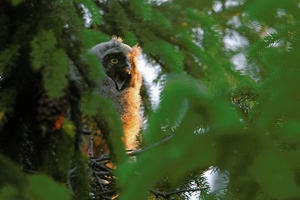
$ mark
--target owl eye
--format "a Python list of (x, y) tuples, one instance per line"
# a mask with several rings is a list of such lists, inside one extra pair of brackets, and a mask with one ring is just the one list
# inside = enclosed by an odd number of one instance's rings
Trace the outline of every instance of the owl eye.
[(117, 58), (113, 58), (109, 61), (113, 64), (117, 64), (119, 62)]

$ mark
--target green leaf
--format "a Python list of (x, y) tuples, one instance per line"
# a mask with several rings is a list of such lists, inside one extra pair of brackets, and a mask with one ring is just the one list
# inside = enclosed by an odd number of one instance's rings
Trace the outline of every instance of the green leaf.
[(45, 200), (62, 199), (67, 199), (65, 200), (71, 199), (70, 191), (67, 189), (65, 185), (56, 183), (54, 180), (49, 177), (45, 175), (30, 175), (32, 176), (28, 176), (28, 186), (27, 191), (29, 198), (27, 199), (41, 199)]
[(97, 82), (100, 82), (103, 78), (105, 74), (104, 68), (102, 66), (97, 57), (95, 54), (88, 53), (84, 56), (88, 59), (88, 63), (90, 67), (89, 69), (90, 69), (89, 73), (89, 77)]
[(99, 107), (99, 103), (101, 100), (101, 96), (95, 91), (90, 90), (85, 92), (84, 92), (81, 99), (80, 106), (81, 110), (85, 115), (90, 116), (95, 116), (98, 112)]
[(262, 1), (256, 0), (254, 1), (246, 7), (246, 11), (249, 15), (252, 18), (260, 20), (264, 22), (265, 23), (272, 25), (276, 22), (276, 19), (278, 15), (277, 11), (281, 9), (297, 6), (296, 5), (295, 3), (298, 1), (285, 1), (283, 4), (283, 1), (279, 0), (268, 0)]
[(51, 60), (53, 52), (56, 48), (55, 47), (57, 43), (57, 41), (55, 35), (52, 31), (41, 30), (34, 38), (31, 43), (32, 50), (30, 54), (31, 57), (31, 61), (33, 69), (37, 70), (50, 64), (52, 60)]
[(2, 155), (0, 155), (0, 169), (2, 173), (0, 175), (0, 187), (7, 184), (12, 185), (15, 187), (16, 187), (19, 192), (23, 192), (23, 188), (26, 182), (26, 180), (25, 176), (21, 171), (18, 166), (17, 166), (10, 160)]
[[(99, 103), (100, 112), (100, 116), (104, 118), (101, 119), (108, 125), (110, 131), (109, 132), (109, 138), (112, 145), (112, 150), (113, 148), (117, 163), (122, 164), (127, 161), (127, 157), (125, 153), (125, 147), (123, 142), (122, 139), (124, 136), (123, 128), (123, 124), (121, 120), (120, 113), (116, 110), (115, 106), (112, 101), (106, 98), (101, 97)], [(115, 172), (119, 174), (120, 171)]]
[(71, 139), (75, 139), (76, 131), (75, 133), (76, 128), (74, 124), (70, 121), (69, 120), (65, 120), (62, 125), (62, 129), (64, 133), (70, 137)]
[(18, 199), (18, 190), (16, 188), (9, 185), (7, 185), (3, 187), (0, 190), (0, 199)]
[(281, 137), (287, 142), (291, 143), (295, 143), (300, 141), (300, 121), (295, 120), (291, 120), (287, 122), (284, 125)]
[(298, 196), (300, 195), (300, 189), (295, 179), (295, 175), (291, 167), (288, 162), (277, 153), (279, 152), (271, 151), (265, 151), (259, 155), (250, 170), (251, 173), (255, 179), (266, 193), (272, 198), (281, 199), (286, 199)]
[(96, 5), (95, 2), (94, 2), (90, 0), (76, 0), (76, 2), (81, 3), (89, 12), (91, 16), (93, 26), (94, 25), (100, 25), (100, 24), (102, 20), (102, 16), (100, 14), (99, 9)]
[[(123, 135), (123, 127), (120, 115), (117, 111), (113, 103), (110, 99), (104, 98), (96, 91), (91, 90), (85, 92), (82, 97), (80, 105), (81, 105), (81, 109), (83, 113), (89, 116), (95, 116), (100, 120), (96, 122), (107, 124), (109, 131), (109, 135), (110, 141), (112, 145), (117, 162), (121, 163), (126, 160), (125, 149), (122, 139)], [(103, 133), (106, 134), (108, 133)]]
[[(166, 84), (162, 92), (162, 98), (159, 106), (157, 110), (150, 117), (149, 121), (149, 125), (146, 131), (149, 134), (145, 134), (145, 140), (151, 144), (157, 141), (163, 137), (168, 135), (172, 132), (171, 129), (179, 125), (186, 114), (189, 108), (194, 106), (194, 102), (197, 100), (204, 104), (207, 102), (205, 88), (199, 84), (188, 77), (184, 76), (170, 76), (167, 80)], [(202, 98), (203, 102), (199, 100)], [(176, 101), (173, 100), (176, 99)]]
[(149, 4), (148, 4), (146, 0), (140, 0), (138, 1), (134, 0), (130, 0), (129, 2), (132, 13), (133, 12), (139, 17), (143, 19), (143, 20), (147, 20), (151, 18), (152, 13), (152, 9)]
[(12, 70), (10, 68), (15, 65), (14, 63), (19, 55), (19, 51), (20, 47), (19, 45), (12, 45), (0, 52), (0, 74), (2, 74), (7, 75), (5, 74)]
[(76, 178), (78, 182), (74, 185), (73, 189), (74, 193), (78, 199), (89, 199), (90, 197), (90, 193), (92, 190), (90, 183), (90, 169), (88, 165), (89, 159), (81, 151), (77, 151), (74, 153), (76, 153), (74, 157), (74, 164), (76, 167), (77, 174), (77, 178)]
[(143, 50), (147, 53), (155, 55), (157, 55), (161, 60), (168, 70), (169, 71), (176, 73), (183, 73), (183, 56), (182, 52), (181, 52), (169, 43), (163, 40), (159, 40), (155, 41), (151, 41)]
[(13, 108), (16, 96), (16, 92), (14, 88), (5, 88), (1, 89), (0, 87), (0, 124), (1, 126), (4, 122), (7, 116), (13, 112)]
[(243, 126), (240, 119), (242, 118), (242, 117), (238, 115), (238, 114), (229, 103), (222, 98), (215, 97), (212, 101), (211, 104), (212, 111), (211, 116), (212, 120), (212, 127), (210, 128), (215, 128), (218, 132), (218, 134), (223, 134), (241, 131)]
[(17, 6), (23, 2), (25, 0), (9, 0), (10, 2), (13, 6)]
[(50, 59), (51, 59), (49, 65), (45, 67), (43, 79), (45, 88), (50, 97), (56, 98), (61, 96), (63, 94), (63, 90), (67, 87), (68, 82), (66, 76), (68, 72), (69, 66), (69, 60), (66, 54), (63, 50), (59, 49), (53, 52), (53, 53), (49, 55)]
[(135, 36), (133, 32), (129, 31), (125, 34), (124, 40), (125, 38), (125, 41), (124, 42), (129, 45), (132, 46), (137, 45), (138, 43), (137, 37)]
[(91, 48), (96, 45), (102, 42), (110, 40), (111, 37), (99, 31), (91, 29), (85, 29), (84, 28), (83, 33), (85, 44), (86, 47)]

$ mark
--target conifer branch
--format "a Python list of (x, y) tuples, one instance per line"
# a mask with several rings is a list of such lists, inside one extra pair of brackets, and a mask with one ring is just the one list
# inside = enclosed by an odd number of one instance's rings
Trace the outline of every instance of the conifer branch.
[(95, 86), (95, 82), (91, 80), (88, 76), (87, 70), (85, 69), (89, 69), (88, 68), (87, 64), (83, 61), (83, 58), (78, 58), (80, 59), (73, 59), (73, 64), (80, 76), (88, 87), (89, 88), (94, 88)]
[(135, 156), (143, 153), (159, 145), (163, 144), (167, 142), (175, 136), (173, 135), (171, 135), (166, 138), (148, 147), (141, 149), (131, 152), (127, 153), (127, 155), (131, 156)]
[(201, 191), (201, 189), (199, 188), (195, 188), (197, 189), (186, 189), (170, 192), (166, 192), (168, 193), (158, 191), (153, 189), (149, 189), (149, 193), (150, 192), (156, 196), (157, 197), (162, 197), (166, 199), (170, 198), (170, 196), (177, 194), (188, 192), (192, 192)]

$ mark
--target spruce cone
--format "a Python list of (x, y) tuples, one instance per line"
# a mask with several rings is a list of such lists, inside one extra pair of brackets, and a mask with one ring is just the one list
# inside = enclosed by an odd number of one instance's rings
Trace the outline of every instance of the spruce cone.
[(43, 89), (39, 94), (38, 97), (36, 111), (36, 120), (38, 125), (38, 129), (42, 131), (44, 133), (52, 132), (60, 129), (63, 122), (67, 110), (68, 102), (68, 91), (64, 90), (63, 94), (61, 97), (53, 99), (48, 96), (47, 92)]

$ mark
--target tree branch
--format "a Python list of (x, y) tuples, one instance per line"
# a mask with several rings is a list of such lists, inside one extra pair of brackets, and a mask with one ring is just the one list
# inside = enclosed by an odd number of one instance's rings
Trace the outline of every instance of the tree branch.
[(170, 192), (166, 193), (158, 191), (153, 189), (149, 189), (149, 193), (150, 192), (156, 196), (157, 197), (162, 197), (166, 199), (167, 199), (171, 196), (176, 194), (188, 192), (192, 192), (201, 191), (201, 189), (199, 188), (195, 188), (197, 189), (186, 189)]
[(143, 149), (141, 149), (131, 152), (127, 153), (127, 155), (131, 156), (135, 156), (143, 153), (159, 145), (163, 144), (167, 142), (174, 137), (174, 135), (170, 135), (170, 136), (150, 146)]

